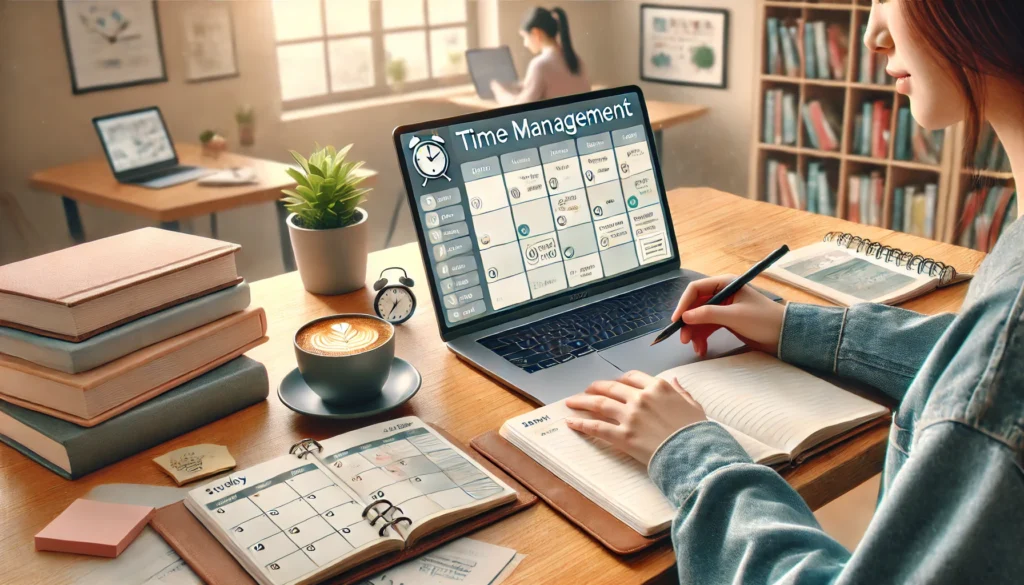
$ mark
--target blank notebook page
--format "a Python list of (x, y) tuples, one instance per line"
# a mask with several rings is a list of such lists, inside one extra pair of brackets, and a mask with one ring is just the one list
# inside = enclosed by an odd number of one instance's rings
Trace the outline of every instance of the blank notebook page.
[(749, 352), (743, 354), (686, 365), (662, 373), (660, 377), (670, 380), (674, 377), (703, 407), (708, 417), (743, 433), (771, 447), (796, 455), (797, 448), (807, 448), (802, 443), (823, 429), (836, 427), (837, 433), (887, 413), (887, 408), (846, 391), (762, 352)]

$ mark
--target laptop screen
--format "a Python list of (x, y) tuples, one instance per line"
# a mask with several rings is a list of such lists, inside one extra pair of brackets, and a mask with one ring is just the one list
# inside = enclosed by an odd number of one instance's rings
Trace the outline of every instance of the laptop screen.
[(448, 328), (541, 301), (562, 293), (573, 292), (675, 257), (674, 243), (666, 226), (667, 213), (657, 168), (653, 161), (654, 141), (648, 133), (639, 93), (623, 90), (591, 99), (567, 98), (550, 107), (527, 106), (497, 111), (493, 117), (473, 116), (471, 121), (412, 132), (396, 130), (415, 204), (419, 236), (428, 255), (427, 266)]
[(153, 108), (145, 110), (105, 117), (94, 122), (108, 155), (110, 163), (115, 173), (121, 173), (175, 160), (175, 152), (158, 109)]

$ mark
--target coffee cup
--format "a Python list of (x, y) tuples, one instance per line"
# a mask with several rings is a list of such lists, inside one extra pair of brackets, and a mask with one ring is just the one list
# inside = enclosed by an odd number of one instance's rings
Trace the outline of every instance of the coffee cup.
[(308, 386), (325, 402), (343, 405), (363, 403), (379, 397), (390, 373), (395, 351), (394, 328), (392, 324), (375, 316), (363, 314), (340, 314), (312, 320), (296, 332), (293, 342), (299, 371)]

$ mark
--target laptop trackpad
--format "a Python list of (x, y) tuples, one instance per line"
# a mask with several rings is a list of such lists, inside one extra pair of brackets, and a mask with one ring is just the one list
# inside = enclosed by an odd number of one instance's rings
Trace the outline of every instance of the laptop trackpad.
[[(656, 375), (670, 368), (694, 362), (699, 359), (693, 351), (691, 346), (679, 343), (678, 334), (651, 348), (650, 343), (657, 337), (658, 331), (599, 352), (600, 356), (610, 362), (622, 371), (638, 370), (652, 375)], [(742, 342), (725, 329), (720, 329), (709, 338), (708, 358), (719, 357), (744, 346)]]

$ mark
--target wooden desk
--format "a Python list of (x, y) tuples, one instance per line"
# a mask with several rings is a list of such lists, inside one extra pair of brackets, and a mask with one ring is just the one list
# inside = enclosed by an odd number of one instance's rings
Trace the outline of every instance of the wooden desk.
[[(647, 100), (646, 103), (652, 129), (655, 134), (655, 141), (658, 152), (663, 152), (663, 130), (698, 118), (706, 114), (710, 110), (709, 106)], [(476, 111), (482, 111), (496, 108), (500, 105), (492, 100), (486, 100), (477, 96), (475, 89), (462, 94), (442, 96), (436, 99)]]
[[(30, 187), (62, 195), (68, 230), (77, 244), (86, 240), (77, 205), (78, 201), (139, 216), (159, 222), (164, 229), (180, 230), (179, 220), (210, 214), (212, 236), (217, 237), (216, 212), (267, 202), (277, 202), (280, 239), (286, 272), (296, 270), (285, 219), (288, 213), (279, 201), (282, 189), (294, 187), (295, 183), (285, 172), (288, 166), (282, 163), (226, 152), (215, 157), (203, 155), (201, 146), (191, 144), (176, 144), (180, 164), (217, 168), (249, 167), (255, 170), (259, 183), (234, 186), (203, 186), (194, 181), (161, 189), (153, 189), (117, 182), (106, 159), (101, 157), (39, 171), (30, 176)], [(366, 186), (371, 186), (377, 173), (367, 170)]]
[[(81, 556), (33, 552), (32, 536), (75, 499), (99, 484), (120, 482), (173, 485), (150, 459), (171, 450), (200, 443), (226, 444), (242, 469), (286, 452), (291, 444), (304, 437), (321, 439), (373, 422), (413, 414), (444, 427), (464, 443), (480, 433), (497, 428), (503, 421), (535, 407), (463, 363), (444, 347), (437, 332), (428, 292), (422, 284), (415, 287), (421, 307), (397, 334), (397, 354), (413, 363), (424, 375), (423, 389), (407, 405), (384, 416), (355, 423), (316, 420), (297, 415), (278, 402), (276, 385), (295, 365), (291, 338), (300, 325), (314, 318), (335, 313), (371, 310), (372, 290), (366, 289), (338, 297), (319, 297), (306, 293), (294, 272), (251, 284), (254, 304), (267, 309), (270, 342), (248, 353), (268, 367), (272, 391), (269, 400), (73, 482), (65, 481), (11, 449), (0, 445), (0, 563), (7, 583), (67, 583), (83, 572)], [(709, 274), (744, 270), (784, 242), (795, 247), (818, 241), (826, 231), (854, 229), (868, 237), (953, 263), (959, 270), (974, 271), (984, 255), (971, 250), (736, 197), (709, 189), (679, 189), (669, 193), (684, 266)], [(668, 543), (629, 557), (616, 557), (560, 517), (543, 503), (473, 534), (475, 538), (514, 548), (528, 555), (508, 583), (529, 584), (566, 580), (576, 583), (636, 583), (654, 579), (674, 565), (673, 551)], [(887, 430), (881, 428), (807, 462), (784, 476), (815, 509), (880, 472)], [(371, 253), (368, 272), (371, 283), (383, 266), (400, 265), (408, 269), (412, 278), (427, 282), (415, 243)], [(967, 288), (961, 284), (910, 302), (906, 306), (928, 314), (958, 310)], [(794, 301), (821, 303), (820, 299), (762, 277), (754, 283)]]

